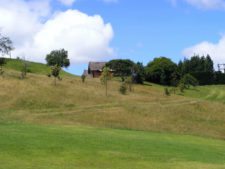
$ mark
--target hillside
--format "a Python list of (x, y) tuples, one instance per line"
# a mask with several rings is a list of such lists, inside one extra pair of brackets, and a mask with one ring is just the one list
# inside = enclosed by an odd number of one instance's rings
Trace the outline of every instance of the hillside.
[[(49, 74), (50, 70), (50, 67), (49, 67), (45, 64), (35, 62), (27, 61), (26, 62), (28, 66), (28, 71), (29, 73), (38, 74), (46, 75)], [(9, 70), (19, 71), (19, 73), (22, 69), (23, 65), (24, 64), (22, 60), (18, 59), (6, 59), (6, 63), (7, 63), (5, 66), (6, 69)], [(61, 75), (68, 75), (70, 74), (64, 71), (63, 72), (62, 70)]]
[[(118, 92), (119, 81), (109, 81), (109, 97), (105, 96), (104, 86), (100, 83), (99, 79), (88, 79), (82, 84), (80, 77), (64, 74), (63, 80), (57, 82), (57, 86), (53, 86), (53, 80), (45, 75), (49, 69), (44, 65), (36, 63), (30, 63), (31, 70), (26, 79), (20, 80), (17, 65), (20, 63), (15, 60), (7, 63), (5, 76), (0, 78), (0, 150), (0, 168), (8, 169), (13, 168), (52, 168), (122, 168), (136, 169), (141, 168), (196, 168), (221, 169), (225, 168), (225, 137), (224, 133), (225, 125), (225, 105), (222, 100), (225, 99), (225, 94), (215, 98), (205, 96), (210, 96), (211, 91), (223, 92), (223, 86), (212, 86), (200, 87), (185, 92), (184, 96), (180, 95), (164, 96), (164, 87), (155, 84), (135, 85), (133, 92), (123, 95)], [(4, 162), (11, 161), (11, 163)]]
[[(19, 72), (11, 72), (11, 75), (5, 75), (0, 84), (0, 105), (2, 113), (1, 119), (4, 121), (23, 121), (35, 123), (54, 124), (82, 124), (94, 126), (108, 127), (139, 130), (170, 132), (184, 134), (190, 134), (206, 136), (224, 139), (225, 117), (224, 113), (225, 105), (220, 102), (210, 102), (205, 100), (201, 94), (195, 99), (190, 97), (195, 95), (192, 90), (185, 92), (189, 97), (180, 96), (178, 95), (164, 96), (163, 87), (156, 85), (140, 85), (134, 86), (134, 92), (128, 94), (124, 96), (118, 92), (119, 82), (111, 81), (109, 85), (109, 96), (105, 98), (104, 88), (98, 79), (89, 79), (83, 85), (79, 77), (64, 76), (62, 81), (59, 81), (56, 87), (52, 85), (53, 79), (47, 77), (44, 72), (49, 70), (46, 68), (39, 74), (29, 73), (26, 80), (18, 80)], [(36, 66), (31, 65), (30, 69), (34, 71), (46, 66), (41, 64), (35, 64)], [(202, 88), (202, 91), (210, 92), (210, 90)], [(218, 90), (223, 88), (210, 87)], [(8, 69), (13, 64), (6, 65)]]
[(209, 86), (201, 86), (188, 90), (184, 93), (184, 96), (195, 98), (197, 98), (211, 101), (216, 102), (218, 102), (225, 103), (225, 85), (213, 85)]
[(5, 125), (0, 124), (0, 129), (0, 169), (11, 169), (15, 168), (20, 169), (60, 169), (64, 168), (69, 169), (152, 169), (225, 169), (225, 145), (224, 141), (188, 136), (160, 133), (139, 132), (135, 131), (108, 129), (93, 128), (87, 127), (75, 126), (39, 126), (19, 124)]

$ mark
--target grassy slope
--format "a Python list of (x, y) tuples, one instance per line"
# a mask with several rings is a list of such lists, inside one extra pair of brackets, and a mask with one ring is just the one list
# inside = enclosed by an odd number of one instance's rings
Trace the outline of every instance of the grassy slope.
[(52, 169), (112, 169), (194, 169), (225, 169), (225, 142), (211, 139), (206, 139), (190, 136), (182, 136), (170, 134), (162, 134), (122, 130), (81, 127), (70, 127), (45, 126), (21, 125), (16, 124), (12, 125), (0, 125), (0, 168), (3, 169)]
[[(28, 68), (28, 72), (30, 73), (41, 74), (46, 75), (50, 73), (51, 69), (47, 65), (39, 63), (33, 62), (31, 62), (27, 61)], [(7, 59), (7, 64), (5, 66), (6, 69), (9, 70), (21, 71), (21, 70), (23, 66), (23, 61), (22, 61), (18, 59)], [(63, 75), (68, 75), (70, 74), (64, 71), (62, 71), (61, 74), (61, 75), (65, 76)]]
[[(203, 94), (204, 88), (199, 92), (193, 91), (189, 91), (184, 94), (190, 96), (188, 97), (173, 95), (169, 97), (163, 95), (163, 88), (156, 85), (134, 86), (134, 92), (123, 96), (118, 93), (119, 83), (114, 81), (109, 83), (109, 97), (105, 97), (104, 92), (104, 88), (100, 83), (98, 79), (87, 79), (86, 83), (82, 84), (80, 78), (71, 76), (65, 74), (62, 81), (58, 82), (57, 87), (52, 84), (53, 80), (47, 77), (45, 72), (34, 74), (28, 74), (27, 80), (18, 80), (20, 73), (15, 71), (16, 66), (12, 66), (13, 70), (7, 65), (6, 75), (0, 82), (0, 169), (21, 168), (54, 168), (151, 168), (201, 168), (224, 169), (225, 142), (206, 138), (209, 137), (220, 139), (225, 139), (224, 131), (225, 125), (225, 105), (221, 102), (216, 102), (206, 101)], [(141, 130), (148, 131), (161, 132), (164, 134), (157, 134), (146, 132), (128, 131), (130, 130)], [(205, 138), (201, 138), (182, 135), (189, 134), (193, 135), (204, 136)], [(120, 129), (127, 129), (125, 130), (115, 130), (115, 128)], [(180, 136), (169, 133), (181, 134)], [(78, 127), (80, 126), (92, 126), (90, 127)], [(30, 68), (34, 68), (32, 63)]]
[(210, 102), (202, 100), (173, 95), (169, 97), (163, 95), (163, 90), (157, 86), (135, 86), (133, 93), (123, 96), (118, 92), (119, 82), (109, 82), (109, 97), (105, 97), (104, 92), (104, 88), (101, 84), (98, 79), (94, 80), (90, 79), (84, 84), (81, 83), (80, 78), (74, 77), (65, 77), (60, 81), (56, 87), (52, 85), (53, 80), (46, 76), (40, 75), (30, 74), (26, 80), (19, 80), (13, 76), (6, 77), (0, 81), (0, 102), (1, 112), (0, 121), (23, 121), (31, 123), (51, 124), (81, 124), (102, 127), (107, 127), (127, 129), (177, 133), (182, 134), (190, 134), (220, 138), (224, 139), (225, 117), (225, 104), (218, 102)]
[(210, 86), (202, 86), (194, 88), (195, 89), (187, 90), (184, 94), (185, 96), (197, 98), (202, 99), (213, 101), (215, 101), (225, 103), (225, 86), (223, 85), (214, 85)]

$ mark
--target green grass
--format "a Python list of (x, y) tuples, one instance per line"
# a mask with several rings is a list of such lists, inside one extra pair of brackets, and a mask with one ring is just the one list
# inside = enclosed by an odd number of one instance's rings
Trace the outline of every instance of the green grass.
[(73, 126), (62, 127), (56, 126), (39, 126), (20, 124), (0, 124), (0, 168), (3, 169), (63, 169), (127, 169), (184, 169), (225, 169), (225, 142), (220, 140), (208, 139), (190, 136), (169, 134), (163, 134), (122, 130), (96, 128)]
[[(45, 75), (49, 74), (51, 71), (50, 67), (45, 64), (33, 62), (27, 61), (28, 67), (28, 73), (40, 74)], [(23, 66), (23, 61), (19, 59), (6, 59), (6, 65), (4, 67), (9, 70), (21, 71)], [(62, 71), (61, 74), (62, 76), (67, 75), (72, 75), (64, 71)]]
[(220, 102), (225, 103), (225, 85), (211, 85), (209, 86), (201, 86), (193, 88), (189, 89), (191, 90), (186, 90), (184, 94), (182, 95), (194, 98), (202, 99), (212, 101)]
[(223, 99), (225, 99), (224, 86), (206, 86), (188, 90), (182, 95), (164, 96), (164, 86), (147, 83), (133, 86), (134, 91), (122, 96), (118, 91), (120, 84), (118, 80), (109, 81), (109, 96), (105, 97), (105, 90), (99, 79), (86, 79), (86, 83), (82, 83), (80, 77), (73, 76), (63, 72), (63, 81), (57, 81), (57, 86), (53, 86), (53, 79), (46, 76), (49, 70), (44, 64), (30, 63), (30, 72), (24, 80), (19, 80), (21, 62), (17, 60), (9, 60), (5, 68), (5, 74), (0, 79), (0, 169), (78, 169), (179, 169), (225, 169), (225, 137), (224, 133), (225, 125), (225, 105)]

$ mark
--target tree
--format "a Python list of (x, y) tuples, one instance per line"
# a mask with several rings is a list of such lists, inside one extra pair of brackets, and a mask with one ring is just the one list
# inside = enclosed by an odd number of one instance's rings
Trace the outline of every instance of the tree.
[(85, 83), (86, 77), (87, 76), (83, 74), (81, 77), (82, 83)]
[(192, 86), (197, 86), (199, 84), (197, 79), (190, 74), (185, 74), (187, 75), (184, 75), (180, 81), (179, 87), (180, 86), (181, 88), (181, 85), (183, 89), (189, 89), (191, 85)]
[(130, 76), (126, 78), (125, 83), (123, 82), (121, 82), (128, 86), (130, 92), (132, 92), (133, 88), (133, 81), (134, 81), (132, 77), (133, 76)]
[(198, 79), (199, 83), (200, 84), (202, 85), (213, 84), (215, 79), (213, 78), (215, 77), (214, 64), (210, 56), (209, 55), (205, 56), (204, 55), (200, 57), (199, 55), (195, 55), (190, 58), (191, 59), (186, 59), (182, 62), (181, 60), (178, 65), (178, 69), (180, 73), (181, 76), (183, 76), (186, 74), (190, 74), (197, 79)]
[(207, 55), (205, 59), (204, 68), (205, 66), (205, 71), (208, 72), (214, 73), (214, 64), (210, 56), (211, 55)]
[(166, 96), (170, 96), (170, 92), (168, 88), (164, 88), (164, 93)]
[(103, 70), (100, 78), (101, 82), (105, 85), (105, 94), (107, 97), (108, 93), (108, 82), (111, 78), (112, 74), (111, 76), (110, 68), (106, 66), (103, 68)]
[(177, 65), (168, 58), (164, 57), (159, 57), (161, 58), (155, 58), (151, 63), (150, 61), (145, 69), (146, 76), (146, 80), (151, 82), (160, 84), (165, 85), (171, 85), (171, 81), (173, 77), (172, 75), (176, 72), (178, 72), (178, 68)]
[(120, 86), (119, 91), (121, 94), (125, 95), (127, 91), (127, 87), (125, 82), (122, 82)]
[(60, 68), (65, 67), (65, 68), (69, 67), (70, 63), (70, 60), (68, 58), (68, 52), (66, 50), (62, 49), (60, 50), (54, 50), (49, 54), (46, 56), (47, 65), (50, 66), (54, 66), (56, 65), (62, 67)]
[(116, 60), (112, 60), (110, 61), (105, 65), (114, 71), (114, 76), (116, 76), (121, 77), (122, 81), (124, 81), (126, 76), (131, 76), (134, 71), (134, 67), (135, 63), (132, 61), (128, 59), (124, 60), (122, 59), (118, 59)]
[(139, 62), (137, 62), (134, 66), (134, 71), (132, 75), (133, 78), (133, 82), (139, 84), (143, 84), (145, 76), (145, 70), (143, 64)]
[(53, 66), (51, 68), (51, 73), (50, 77), (53, 76), (54, 78), (54, 84), (56, 87), (56, 81), (57, 79), (61, 80), (60, 76), (59, 76), (61, 69), (61, 67), (57, 65)]
[(3, 69), (3, 65), (7, 64), (6, 63), (6, 59), (2, 57), (0, 59), (0, 75), (3, 75), (4, 71)]
[(28, 70), (28, 65), (29, 67), (27, 60), (26, 62), (25, 56), (22, 60), (22, 64), (21, 75), (21, 79), (24, 79), (26, 77)]
[(14, 49), (13, 47), (13, 44), (9, 37), (5, 37), (1, 35), (1, 32), (0, 35), (0, 53), (5, 54), (10, 54), (8, 53)]
[[(1, 35), (1, 32), (0, 35), (0, 52), (2, 55), (9, 54), (9, 52), (13, 50), (13, 44), (9, 37), (5, 37)], [(0, 74), (2, 75), (4, 73), (3, 69), (3, 65), (7, 64), (6, 63), (6, 59), (2, 57), (0, 59)]]

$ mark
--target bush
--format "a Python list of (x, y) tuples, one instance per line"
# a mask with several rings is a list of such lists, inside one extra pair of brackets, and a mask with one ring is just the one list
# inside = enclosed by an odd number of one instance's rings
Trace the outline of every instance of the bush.
[(122, 81), (120, 88), (119, 87), (119, 92), (124, 95), (125, 95), (127, 91), (127, 87), (125, 83), (123, 82)]
[(190, 74), (185, 74), (187, 75), (184, 75), (180, 81), (180, 85), (184, 85), (185, 86), (183, 87), (187, 89), (191, 87), (189, 86), (197, 86), (199, 84), (197, 79)]
[(179, 87), (178, 85), (180, 92), (182, 92), (183, 93), (185, 89), (185, 84), (181, 82), (180, 84), (179, 82)]
[(82, 83), (84, 83), (86, 79), (86, 76), (83, 74), (81, 77)]
[(133, 81), (132, 77), (127, 77), (125, 81), (126, 85), (129, 87), (129, 91), (132, 92)]
[(176, 87), (172, 87), (170, 90), (170, 93), (176, 94), (177, 88)]
[(225, 84), (225, 74), (219, 71), (217, 72), (215, 72), (214, 77), (215, 81), (214, 79), (214, 84)]
[(167, 96), (171, 95), (170, 94), (169, 90), (167, 89), (169, 88), (164, 88), (164, 94)]

